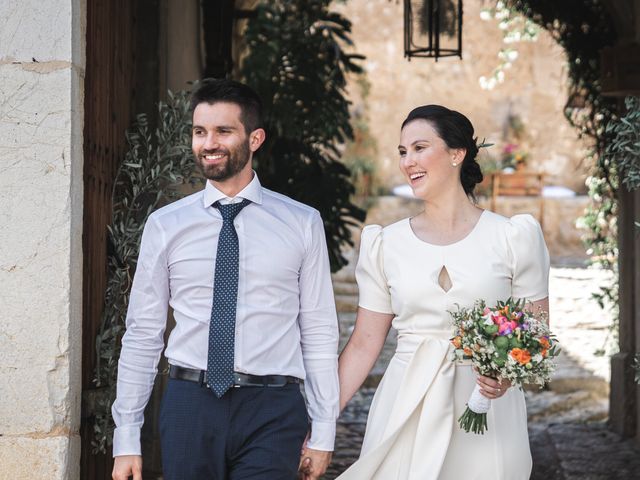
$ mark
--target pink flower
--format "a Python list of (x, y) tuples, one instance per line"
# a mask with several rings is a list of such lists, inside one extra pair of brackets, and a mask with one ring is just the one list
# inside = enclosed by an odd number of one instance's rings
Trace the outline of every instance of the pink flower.
[(514, 152), (517, 148), (517, 145), (515, 144), (509, 143), (504, 146), (503, 152), (506, 154), (510, 154)]
[(508, 335), (513, 332), (509, 322), (504, 322), (499, 325), (499, 335)]
[(495, 324), (501, 325), (502, 324), (507, 321), (507, 318), (501, 315), (493, 315), (492, 317)]
[(516, 321), (511, 320), (511, 322), (504, 317), (502, 315), (499, 319), (499, 335), (509, 335), (515, 330), (518, 325)]

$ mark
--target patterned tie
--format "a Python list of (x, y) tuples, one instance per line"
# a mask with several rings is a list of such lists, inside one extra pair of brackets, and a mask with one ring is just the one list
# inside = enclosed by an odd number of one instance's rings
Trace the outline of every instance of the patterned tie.
[(219, 237), (215, 267), (213, 302), (209, 332), (208, 356), (206, 378), (207, 383), (219, 399), (233, 385), (235, 330), (239, 269), (239, 248), (238, 239), (234, 224), (234, 220), (241, 210), (251, 202), (244, 199), (238, 203), (222, 205), (218, 201), (214, 205), (221, 212), (223, 223)]

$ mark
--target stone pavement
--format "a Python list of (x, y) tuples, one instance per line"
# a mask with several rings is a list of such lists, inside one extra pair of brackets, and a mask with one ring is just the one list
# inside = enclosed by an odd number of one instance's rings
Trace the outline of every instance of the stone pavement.
[[(640, 445), (632, 440), (621, 438), (607, 429), (609, 365), (608, 356), (595, 355), (598, 350), (611, 347), (612, 342), (607, 340), (611, 319), (591, 298), (591, 293), (609, 279), (607, 272), (592, 269), (554, 267), (551, 272), (550, 285), (551, 324), (561, 343), (563, 350), (554, 379), (546, 390), (525, 391), (528, 409), (530, 441), (534, 465), (531, 479), (536, 480), (599, 480), (640, 479)], [(334, 479), (357, 458), (364, 433), (369, 406), (377, 384), (394, 349), (395, 337), (391, 332), (382, 354), (368, 380), (344, 411), (338, 424), (334, 461), (324, 479)], [(342, 329), (342, 347), (348, 337), (355, 319), (353, 306), (357, 303), (356, 292), (345, 274), (335, 279)]]

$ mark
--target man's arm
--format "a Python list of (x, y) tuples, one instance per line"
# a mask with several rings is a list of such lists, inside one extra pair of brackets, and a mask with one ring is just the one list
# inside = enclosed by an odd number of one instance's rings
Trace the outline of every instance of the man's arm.
[(122, 341), (122, 348), (118, 365), (117, 396), (112, 408), (112, 412), (116, 427), (113, 440), (113, 456), (141, 456), (140, 432), (144, 419), (144, 410), (151, 394), (159, 360), (164, 346), (164, 333), (167, 318), (169, 294), (169, 277), (166, 256), (166, 243), (163, 230), (152, 215), (146, 223), (142, 237), (139, 256), (130, 296), (126, 324), (127, 329)]
[(308, 231), (307, 252), (301, 269), (299, 281), (300, 293), (300, 307), (299, 322), (301, 334), (302, 353), (306, 374), (305, 389), (311, 421), (311, 434), (305, 449), (305, 457), (311, 458), (313, 474), (310, 478), (316, 478), (326, 470), (334, 447), (336, 423), (339, 412), (339, 387), (337, 369), (337, 352), (339, 337), (338, 325), (330, 273), (329, 261), (323, 224), (319, 214), (315, 211)]

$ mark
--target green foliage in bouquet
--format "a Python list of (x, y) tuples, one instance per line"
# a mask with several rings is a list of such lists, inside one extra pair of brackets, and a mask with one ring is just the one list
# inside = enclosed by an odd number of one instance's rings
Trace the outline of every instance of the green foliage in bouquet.
[[(472, 308), (460, 308), (450, 313), (453, 319), (454, 335), (451, 341), (454, 347), (454, 360), (469, 359), (480, 375), (511, 381), (511, 385), (520, 387), (524, 384), (536, 384), (543, 385), (548, 382), (555, 367), (552, 359), (560, 353), (556, 338), (550, 331), (546, 322), (546, 311), (531, 312), (526, 309), (526, 300), (509, 298), (505, 301), (498, 301), (495, 307), (487, 307), (485, 301), (479, 299)], [(460, 427), (466, 431), (481, 434), (487, 429), (487, 413), (490, 403), (475, 390), (465, 411), (458, 420)]]
[(347, 263), (340, 250), (344, 243), (352, 244), (350, 226), (355, 226), (364, 220), (365, 212), (350, 201), (355, 188), (351, 185), (349, 169), (340, 161), (339, 146), (353, 137), (346, 91), (346, 74), (361, 73), (361, 68), (354, 62), (364, 57), (346, 52), (344, 46), (352, 46), (350, 38), (351, 23), (339, 14), (329, 10), (330, 0), (279, 0), (259, 3), (256, 18), (249, 23), (245, 35), (250, 50), (242, 65), (241, 71), (244, 81), (256, 90), (264, 102), (267, 139), (257, 155), (255, 166), (261, 181), (267, 187), (319, 209), (324, 222), (332, 270), (336, 271)]
[(483, 435), (488, 428), (487, 419), (487, 413), (477, 413), (468, 408), (467, 408), (458, 420), (458, 423), (461, 429), (462, 429), (466, 432), (473, 432), (474, 434), (478, 434)]
[[(548, 378), (547, 372), (539, 367), (543, 364), (551, 365), (544, 360), (557, 356), (559, 352), (556, 339), (546, 324), (546, 313), (541, 311), (534, 314), (525, 310), (525, 300), (509, 298), (505, 301), (498, 301), (495, 307), (489, 308), (483, 300), (479, 301), (470, 309), (462, 308), (450, 313), (455, 324), (455, 334), (451, 341), (455, 348), (457, 358), (471, 359), (481, 375), (509, 379), (514, 385), (521, 385), (525, 383), (539, 383), (543, 385)], [(536, 370), (529, 375), (528, 370)], [(524, 368), (514, 368), (519, 365)]]

